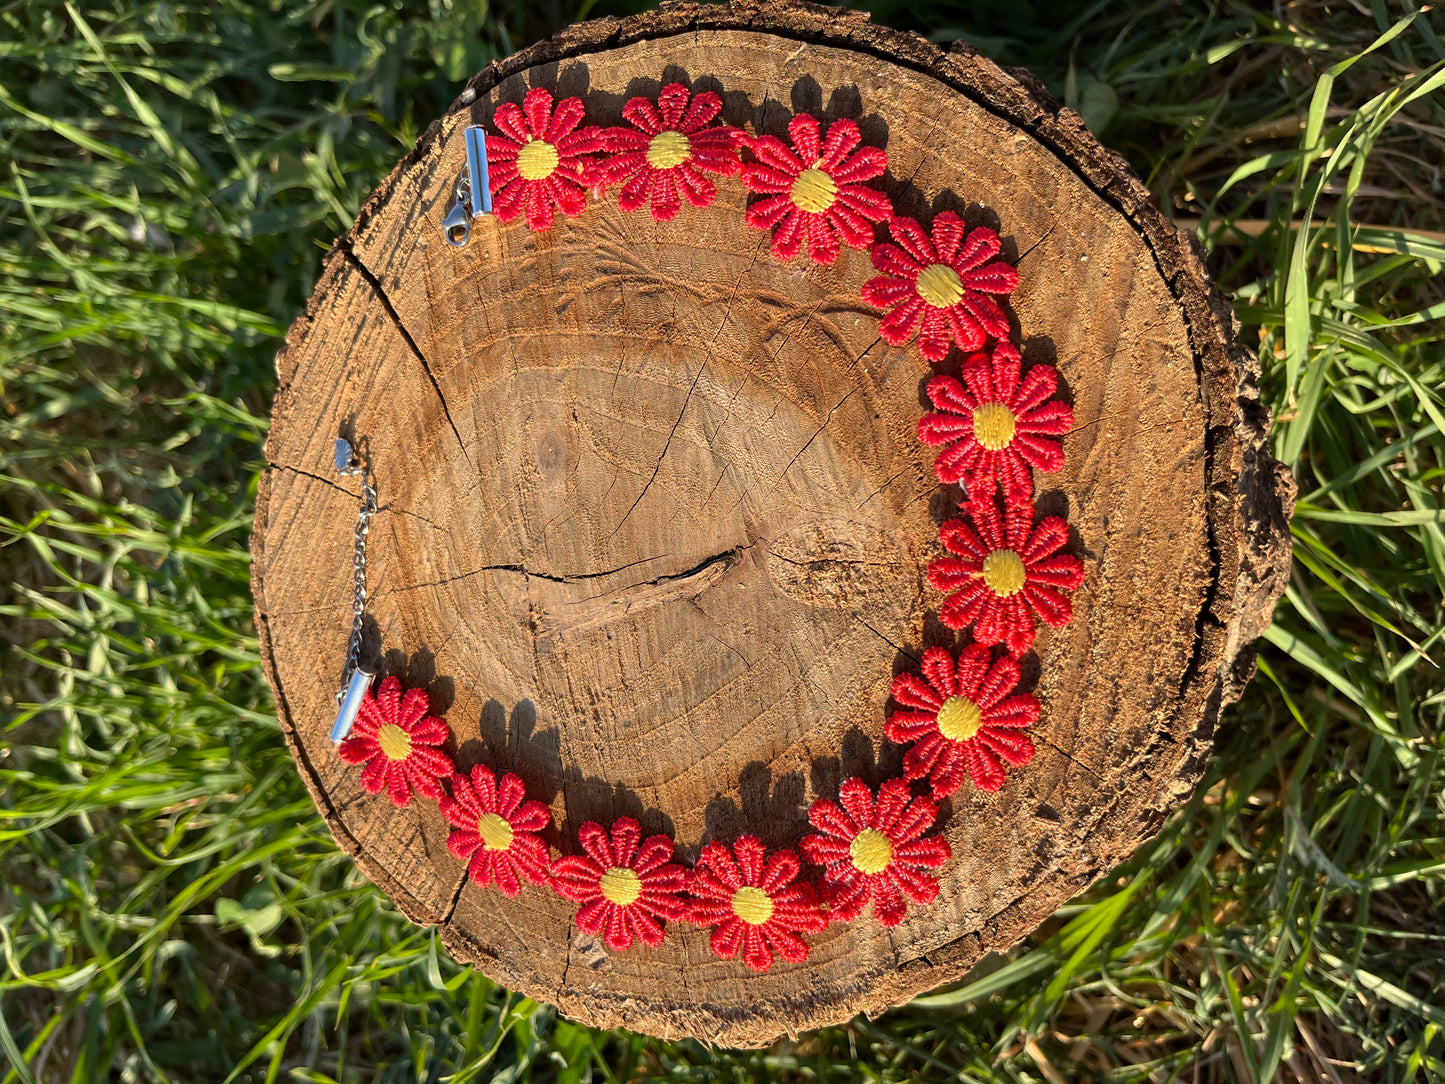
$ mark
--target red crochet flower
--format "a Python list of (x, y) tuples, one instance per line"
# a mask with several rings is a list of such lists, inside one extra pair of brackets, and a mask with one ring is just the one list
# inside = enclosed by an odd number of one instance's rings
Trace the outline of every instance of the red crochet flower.
[(868, 304), (890, 310), (880, 323), (880, 333), (885, 342), (895, 346), (905, 344), (920, 327), (919, 346), (923, 358), (940, 362), (948, 353), (950, 336), (963, 351), (976, 350), (984, 344), (986, 334), (1001, 340), (1008, 338), (1009, 324), (1003, 312), (988, 294), (1010, 294), (1019, 283), (1015, 268), (1001, 261), (989, 262), (1001, 251), (997, 233), (982, 227), (968, 231), (960, 216), (946, 211), (935, 216), (931, 234), (912, 218), (894, 217), (889, 224), (896, 244), (882, 243), (872, 250), (873, 265), (885, 275), (866, 282), (861, 295)]
[(675, 843), (666, 835), (655, 835), (642, 842), (639, 822), (630, 817), (621, 817), (614, 824), (610, 833), (594, 821), (581, 826), (578, 836), (586, 855), (562, 857), (552, 867), (554, 885), (561, 895), (582, 905), (575, 919), (582, 933), (601, 934), (608, 948), (618, 951), (628, 948), (635, 937), (647, 946), (661, 945), (665, 934), (660, 920), (680, 920), (687, 909), (681, 895), (685, 888), (686, 870), (671, 862)]
[(540, 886), (549, 881), (549, 852), (539, 833), (551, 824), (551, 815), (542, 801), (525, 800), (525, 786), (518, 776), (507, 772), (499, 781), (486, 766), (475, 765), (469, 778), (455, 774), (451, 781), (452, 797), (442, 796), (439, 803), (441, 812), (456, 829), (448, 835), (448, 848), (459, 860), (469, 860), (468, 873), (472, 880), (484, 887), (495, 881), (500, 892), (514, 898), (521, 888), (521, 877)]
[(1027, 651), (1035, 636), (1034, 614), (1055, 628), (1066, 624), (1072, 617), (1071, 601), (1062, 591), (1075, 589), (1083, 582), (1084, 570), (1080, 558), (1056, 552), (1069, 540), (1066, 522), (1052, 515), (1034, 525), (1032, 502), (1007, 493), (1002, 516), (991, 496), (968, 502), (971, 525), (957, 519), (944, 522), (939, 533), (944, 546), (958, 557), (935, 560), (929, 565), (928, 580), (936, 590), (952, 593), (940, 608), (939, 619), (956, 631), (976, 622), (974, 637), (983, 644), (1005, 643), (1012, 655)]
[(852, 153), (862, 140), (857, 124), (846, 117), (831, 123), (826, 140), (820, 144), (818, 119), (801, 113), (788, 124), (792, 148), (774, 136), (760, 136), (751, 141), (756, 162), (744, 166), (742, 180), (749, 190), (767, 196), (748, 207), (746, 225), (759, 230), (776, 228), (771, 245), (773, 255), (780, 260), (792, 259), (806, 241), (809, 256), (819, 263), (832, 264), (840, 250), (840, 240), (860, 250), (873, 244), (872, 222), (885, 220), (892, 210), (889, 197), (860, 183), (880, 176), (887, 167), (885, 151), (868, 145)]
[(919, 439), (929, 446), (947, 448), (935, 459), (935, 474), (945, 485), (963, 481), (968, 492), (976, 496), (990, 495), (995, 482), (1022, 497), (1031, 497), (1034, 487), (1030, 466), (1048, 472), (1057, 471), (1065, 461), (1060, 441), (1048, 438), (1064, 435), (1073, 425), (1073, 409), (1062, 401), (1046, 402), (1057, 390), (1057, 371), (1049, 365), (1034, 365), (1020, 381), (1020, 354), (1017, 347), (1005, 340), (996, 345), (991, 359), (982, 351), (969, 357), (962, 366), (962, 382), (950, 376), (935, 376), (928, 384), (927, 393), (939, 412), (926, 415), (918, 423)]
[(606, 183), (623, 185), (618, 202), (624, 211), (635, 211), (651, 201), (651, 213), (657, 221), (671, 221), (680, 210), (682, 198), (698, 209), (713, 204), (717, 187), (703, 172), (732, 177), (742, 169), (738, 152), (747, 137), (741, 129), (727, 126), (706, 127), (721, 112), (722, 100), (715, 92), (703, 92), (690, 99), (690, 91), (680, 83), (666, 85), (656, 104), (644, 97), (634, 97), (624, 106), (623, 115), (635, 128), (613, 127), (602, 132), (603, 145), (615, 154), (600, 163), (598, 174)]
[(840, 804), (824, 799), (813, 803), (808, 818), (820, 834), (803, 837), (801, 847), (810, 861), (825, 866), (824, 878), (832, 890), (831, 899), (834, 920), (851, 921), (872, 899), (876, 917), (887, 927), (897, 926), (906, 915), (904, 895), (919, 904), (931, 903), (938, 895), (938, 880), (923, 871), (936, 868), (952, 857), (950, 848), (940, 835), (925, 835), (937, 817), (937, 805), (923, 797), (912, 797), (908, 782), (891, 778), (880, 786), (876, 804), (871, 790), (860, 779), (850, 778), (840, 786)]
[(744, 961), (753, 971), (764, 972), (772, 965), (775, 953), (792, 964), (805, 961), (809, 951), (798, 932), (819, 933), (829, 921), (818, 909), (808, 883), (793, 884), (801, 869), (797, 855), (792, 850), (781, 850), (765, 861), (766, 848), (757, 838), (745, 835), (737, 840), (731, 851), (719, 841), (705, 845), (689, 882), (688, 919), (698, 926), (714, 926), (710, 941), (713, 951), (721, 958), (732, 959), (742, 947)]
[(581, 98), (573, 97), (561, 101), (553, 114), (551, 93), (540, 87), (528, 91), (522, 109), (509, 102), (497, 107), (493, 120), (502, 135), (486, 134), (488, 166), (494, 211), (500, 220), (507, 223), (525, 211), (527, 225), (536, 232), (552, 227), (555, 207), (571, 218), (584, 210), (588, 186), (594, 184), (592, 155), (601, 149), (600, 130), (594, 127), (578, 128), (585, 112)]
[(1018, 730), (1037, 721), (1040, 706), (1032, 694), (1011, 695), (1021, 678), (1016, 660), (1006, 656), (991, 664), (991, 653), (979, 644), (970, 643), (955, 660), (945, 648), (934, 646), (925, 651), (921, 663), (923, 678), (904, 672), (895, 677), (891, 692), (897, 703), (920, 710), (894, 712), (888, 717), (886, 736), (898, 743), (917, 742), (904, 757), (904, 774), (909, 780), (928, 776), (936, 799), (945, 797), (960, 789), (965, 763), (976, 787), (989, 791), (999, 790), (1005, 778), (1004, 761), (1018, 768), (1032, 760), (1036, 749), (1030, 738)]
[(413, 790), (434, 801), (442, 794), (440, 780), (453, 774), (452, 760), (439, 748), (449, 739), (450, 730), (442, 719), (428, 715), (429, 698), (421, 688), (409, 689), (403, 698), (398, 677), (387, 676), (376, 689), (369, 689), (363, 698), (350, 737), (339, 746), (338, 753), (343, 760), (352, 765), (366, 763), (360, 778), (365, 791), (374, 795), (385, 788), (396, 807), (408, 806)]

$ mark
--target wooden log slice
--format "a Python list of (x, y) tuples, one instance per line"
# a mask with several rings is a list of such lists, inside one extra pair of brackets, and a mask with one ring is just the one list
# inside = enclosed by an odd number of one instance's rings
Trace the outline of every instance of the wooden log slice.
[[(1198, 782), (1221, 707), (1237, 696), (1287, 572), (1289, 479), (1269, 458), (1254, 357), (1236, 341), (1233, 318), (1190, 244), (1151, 205), (1145, 188), (1024, 72), (1007, 73), (962, 45), (950, 53), (843, 12), (809, 6), (674, 6), (648, 16), (588, 23), (483, 71), (381, 186), (330, 254), (314, 297), (286, 340), (253, 537), (257, 623), (282, 725), (306, 782), (339, 843), (415, 923), (436, 924), (455, 959), (587, 1023), (745, 1046), (885, 1008), (964, 974), (986, 951), (1004, 950), (1151, 836)], [(526, 888), (514, 901), (468, 882), (434, 804), (366, 795), (328, 740), (351, 615), (351, 551), (360, 485), (333, 473), (333, 438), (347, 429), (363, 437), (382, 503), (369, 537), (370, 613), (393, 670), (427, 687), (455, 733), (457, 762), (515, 770), (553, 812), (553, 848), (575, 854), (578, 825), (628, 814), (676, 839), (685, 862), (707, 841), (753, 832), (772, 846), (797, 846), (809, 804), (855, 773), (872, 783), (898, 771), (902, 751), (882, 738), (890, 680), (932, 643), (953, 643), (924, 574), (954, 502), (915, 435), (930, 369), (913, 346), (889, 348), (858, 291), (871, 272), (868, 254), (846, 248), (833, 266), (771, 257), (768, 236), (745, 227), (746, 192), (736, 178), (720, 180), (717, 203), (664, 224), (603, 199), (544, 233), (480, 218), (467, 248), (449, 247), (440, 228), (466, 155), (461, 131), (537, 86), (585, 98), (589, 123), (618, 124), (623, 102), (672, 80), (722, 93), (727, 123), (780, 135), (795, 111), (854, 117), (891, 163), (882, 184), (901, 212), (926, 220), (945, 208), (998, 230), (1022, 280), (1008, 304), (1027, 363), (1056, 363), (1076, 412), (1062, 473), (1038, 476), (1042, 510), (1067, 516), (1088, 575), (1067, 628), (1042, 631), (1025, 677), (1042, 703), (1037, 758), (992, 795), (966, 784), (939, 816), (955, 857), (941, 870), (941, 897), (890, 931), (868, 916), (811, 938), (810, 959), (758, 974), (710, 952), (707, 931), (672, 923), (664, 946), (612, 953), (573, 926), (574, 906), (545, 888)]]

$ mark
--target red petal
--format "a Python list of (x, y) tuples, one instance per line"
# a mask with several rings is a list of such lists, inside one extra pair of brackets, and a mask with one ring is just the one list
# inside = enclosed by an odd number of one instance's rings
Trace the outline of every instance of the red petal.
[(763, 870), (766, 847), (755, 837), (746, 835), (739, 838), (734, 845), (736, 864), (742, 884), (759, 885)]
[(804, 165), (782, 141), (772, 136), (763, 136), (754, 139), (750, 147), (758, 163), (744, 166), (743, 178), (745, 185), (754, 191), (765, 191), (754, 187), (749, 178), (755, 175), (783, 178), (783, 188), (765, 189), (769, 191), (784, 191), (803, 169)]
[[(897, 675), (891, 685), (891, 695), (899, 704), (928, 711), (936, 712), (942, 704), (944, 696), (940, 694), (936, 681), (931, 685), (912, 673), (905, 672)], [(925, 653), (924, 661), (925, 673), (929, 664), (928, 653)], [(929, 651), (943, 650), (934, 648)]]
[(794, 207), (791, 207), (774, 233), (771, 245), (771, 251), (775, 258), (786, 261), (797, 255), (801, 248), (805, 229), (806, 216)]
[(978, 267), (992, 259), (997, 255), (1001, 247), (998, 235), (990, 229), (978, 227), (968, 233), (951, 264), (961, 277), (966, 272)]
[(913, 901), (920, 904), (928, 904), (937, 899), (939, 889), (936, 879), (916, 869), (900, 866), (892, 871), (895, 884)]
[[(762, 928), (762, 934), (773, 951), (781, 958), (790, 963), (804, 962), (808, 955), (808, 947), (802, 939), (787, 931), (775, 923), (770, 923)], [(815, 929), (810, 927), (810, 932), (819, 932), (820, 926)]]
[(622, 844), (614, 831), (614, 839), (621, 864), (630, 865), (641, 874), (656, 873), (660, 875), (664, 872), (660, 868), (671, 862), (675, 852), (675, 842), (667, 835), (658, 834), (648, 837), (634, 853), (635, 859), (630, 855), (624, 857)]
[(686, 133), (696, 133), (719, 115), (723, 105), (721, 97), (716, 92), (706, 91), (693, 97), (684, 114), (677, 123), (677, 128)]
[[(797, 854), (791, 850), (782, 849), (768, 859), (755, 883), (760, 888), (775, 897), (789, 885), (799, 874), (801, 866)], [(779, 902), (775, 898), (775, 908)]]
[(875, 247), (872, 253), (871, 260), (876, 269), (890, 275), (899, 277), (906, 281), (911, 292), (926, 262), (915, 259), (900, 246), (884, 242)]
[(748, 926), (744, 931), (744, 940), (743, 957), (745, 962), (750, 969), (760, 973), (768, 970), (773, 961), (772, 953), (766, 944), (759, 928), (754, 926)]
[(855, 777), (851, 777), (840, 784), (839, 799), (842, 808), (857, 827), (848, 834), (850, 838), (863, 828), (874, 826), (875, 803), (872, 791), (863, 781)]
[(929, 777), (929, 782), (934, 800), (941, 800), (957, 792), (962, 784), (964, 761), (961, 744), (946, 740), (940, 737), (940, 751)]
[(551, 116), (552, 96), (546, 88), (539, 87), (531, 89), (524, 99), (522, 110), (526, 117), (529, 134), (538, 139), (546, 139)]
[(1000, 789), (1005, 779), (1005, 772), (999, 759), (989, 750), (977, 742), (968, 742), (966, 748), (967, 762), (970, 774), (975, 786), (982, 790), (995, 792)]
[(986, 651), (973, 685), (973, 694), (971, 698), (985, 710), (993, 708), (1005, 696), (1018, 686), (1021, 676), (1020, 668), (1014, 659), (1003, 658), (989, 668)]
[(571, 900), (579, 903), (601, 898), (599, 883), (603, 870), (587, 858), (576, 856), (566, 856), (557, 860), (551, 868), (552, 880), (558, 893)]
[[(835, 261), (841, 247), (838, 232), (832, 226), (829, 219), (823, 216), (798, 214), (794, 221), (800, 221), (807, 236), (809, 257), (820, 264), (830, 265)], [(773, 253), (783, 259), (791, 258), (795, 250), (785, 255), (780, 255), (780, 232), (774, 238)], [(784, 229), (788, 228), (785, 222)]]
[(745, 221), (750, 228), (761, 230), (771, 229), (790, 215), (797, 217), (797, 210), (786, 196), (778, 196), (757, 201), (749, 206), (746, 212)]
[(717, 926), (710, 937), (710, 946), (716, 955), (724, 959), (730, 959), (736, 956), (742, 943), (744, 923), (734, 917)]
[(342, 760), (353, 765), (360, 764), (380, 754), (380, 748), (375, 738), (356, 736), (349, 738), (341, 743), (337, 751)]
[(551, 815), (546, 805), (540, 801), (532, 800), (523, 804), (509, 819), (515, 832), (539, 832), (551, 826)]
[(458, 830), (450, 833), (448, 837), (448, 849), (458, 860), (467, 860), (481, 845), (481, 838), (478, 832), (471, 830)]
[(1069, 532), (1067, 522), (1058, 516), (1048, 516), (1039, 521), (1031, 533), (1025, 546), (1018, 553), (1027, 566), (1031, 566), (1062, 548), (1069, 541)]
[(664, 87), (659, 95), (658, 106), (662, 119), (667, 127), (676, 130), (689, 101), (690, 93), (686, 87), (679, 83), (671, 83)]
[(975, 350), (984, 344), (986, 338), (983, 326), (979, 322), (961, 303), (946, 310), (947, 320), (955, 341), (960, 349), (966, 351)]
[[(943, 737), (934, 726), (933, 730), (911, 747), (905, 754), (903, 762), (905, 778), (911, 780), (924, 777), (932, 771), (946, 747), (953, 744)], [(890, 740), (900, 740), (889, 733)]]
[(1026, 434), (1016, 435), (1013, 446), (1019, 458), (1030, 466), (1047, 473), (1057, 471), (1063, 467), (1064, 455), (1060, 442)]
[(886, 220), (892, 212), (892, 203), (887, 195), (872, 188), (857, 184), (849, 184), (839, 188), (837, 199), (833, 209), (844, 207), (870, 221), (879, 222)]
[(874, 915), (883, 926), (891, 928), (900, 924), (906, 914), (906, 905), (896, 887), (890, 882), (880, 879), (873, 887)]
[(515, 103), (504, 103), (496, 109), (493, 118), (493, 123), (512, 145), (510, 149), (499, 142), (497, 148), (493, 147), (493, 138), (488, 134), (487, 147), (489, 160), (493, 157), (494, 149), (502, 153), (497, 156), (515, 158), (520, 145), (528, 141), (531, 133), (527, 129), (525, 116)]
[(930, 362), (942, 361), (947, 356), (951, 343), (944, 311), (930, 305), (924, 308), (919, 340), (920, 355)]
[(831, 123), (822, 146), (820, 155), (825, 169), (836, 178), (836, 171), (848, 155), (861, 141), (861, 134), (855, 121), (848, 118), (840, 118)]
[[(996, 601), (981, 582), (975, 581), (947, 598), (939, 611), (939, 620), (951, 629), (960, 630), (975, 622), (980, 616), (987, 613), (991, 604)], [(997, 641), (987, 640), (976, 632), (976, 636), (983, 642), (989, 643)]]
[(408, 782), (408, 775), (403, 766), (395, 763), (387, 763), (385, 773), (386, 790), (392, 803), (399, 808), (405, 807), (409, 804), (412, 792)]
[(631, 930), (642, 943), (650, 947), (660, 946), (664, 941), (665, 933), (662, 925), (639, 908), (629, 907), (622, 910)]
[[(1052, 627), (1058, 628), (1068, 623), (1072, 617), (1072, 605), (1069, 599), (1051, 588), (1027, 583), (1023, 593), (1039, 617)], [(1028, 649), (1025, 643), (1023, 650)], [(1032, 642), (1032, 634), (1028, 641)]]
[(998, 339), (1006, 339), (1010, 332), (1008, 320), (1002, 310), (988, 295), (974, 292), (965, 292), (959, 304), (951, 310), (953, 319), (962, 319), (964, 309), (990, 335)]
[(922, 299), (915, 296), (902, 302), (884, 317), (880, 323), (880, 336), (891, 345), (903, 345), (911, 338), (918, 326), (926, 306)]
[(863, 299), (868, 304), (885, 309), (916, 297), (916, 290), (913, 280), (905, 278), (879, 277), (866, 281), (860, 292)]
[(986, 719), (988, 727), (1019, 728), (1031, 725), (1038, 720), (1040, 713), (1040, 705), (1032, 694), (1022, 693), (1002, 701), (990, 710)]
[(638, 96), (628, 100), (622, 111), (623, 119), (634, 125), (639, 132), (648, 137), (657, 135), (663, 128), (663, 119), (658, 109), (649, 98)]
[(912, 799), (911, 790), (906, 781), (898, 779), (890, 779), (883, 782), (879, 789), (874, 815), (874, 827), (883, 831), (896, 841), (895, 832)]
[[(886, 717), (885, 735), (892, 742), (905, 743), (922, 737), (937, 730), (937, 716), (936, 712), (895, 712)], [(909, 778), (917, 778), (917, 775), (909, 775)]]
[(1036, 750), (1033, 742), (1029, 736), (1014, 731), (983, 728), (975, 740), (981, 742), (1013, 766), (1020, 767), (1027, 765), (1033, 758)]
[[(803, 167), (808, 167), (821, 156), (819, 137), (819, 123), (817, 119), (807, 114), (798, 114), (789, 122), (788, 131), (792, 144)], [(852, 123), (845, 120), (834, 123), (834, 129), (840, 124)], [(852, 129), (856, 135), (856, 124)], [(830, 131), (830, 144), (833, 138)]]
[(957, 214), (949, 211), (940, 212), (934, 219), (932, 226), (932, 243), (936, 251), (936, 258), (929, 261), (945, 263), (951, 266), (955, 263), (960, 243), (966, 232), (965, 224)]
[(619, 817), (613, 824), (610, 833), (610, 847), (602, 853), (610, 853), (611, 857), (610, 865), (617, 867), (633, 867), (641, 836), (641, 827), (638, 821), (630, 816)]

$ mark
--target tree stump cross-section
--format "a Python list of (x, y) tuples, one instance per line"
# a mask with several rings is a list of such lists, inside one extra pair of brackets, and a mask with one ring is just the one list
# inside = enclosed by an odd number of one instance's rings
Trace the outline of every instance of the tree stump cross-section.
[[(747, 1046), (900, 1003), (1018, 942), (1052, 911), (1150, 838), (1197, 784), (1221, 708), (1238, 696), (1287, 573), (1290, 480), (1269, 457), (1254, 360), (1193, 247), (1151, 205), (1146, 189), (1025, 73), (1007, 73), (963, 46), (950, 52), (835, 10), (795, 4), (672, 5), (650, 15), (585, 24), (483, 71), (378, 189), (329, 255), (314, 297), (287, 337), (253, 536), (255, 596), (263, 656), (291, 751), (336, 840), (415, 923), (437, 924), (453, 957), (586, 1023)], [(966, 785), (942, 806), (939, 824), (953, 851), (938, 900), (890, 931), (866, 916), (812, 937), (808, 962), (757, 973), (711, 954), (707, 931), (672, 923), (663, 946), (612, 953), (573, 926), (574, 905), (548, 890), (527, 887), (514, 901), (468, 882), (435, 805), (367, 795), (328, 739), (351, 619), (351, 546), (361, 487), (330, 468), (337, 433), (359, 436), (380, 495), (368, 550), (371, 634), (388, 650), (387, 669), (426, 687), (455, 734), (457, 763), (515, 771), (554, 814), (553, 849), (576, 854), (576, 827), (626, 814), (674, 837), (686, 862), (709, 840), (754, 833), (770, 846), (798, 846), (809, 804), (855, 774), (872, 784), (898, 772), (902, 750), (882, 738), (889, 683), (932, 643), (955, 644), (924, 575), (959, 494), (939, 485), (916, 431), (930, 369), (913, 346), (887, 347), (858, 290), (873, 273), (867, 253), (845, 248), (833, 266), (770, 257), (768, 235), (745, 227), (746, 190), (723, 177), (715, 204), (662, 223), (603, 198), (544, 233), (478, 218), (466, 248), (450, 247), (440, 229), (466, 156), (461, 132), (537, 86), (585, 99), (588, 124), (619, 124), (626, 99), (677, 81), (722, 94), (725, 123), (778, 135), (796, 112), (852, 117), (890, 160), (881, 184), (900, 212), (926, 222), (943, 209), (998, 230), (1022, 281), (1007, 303), (1026, 362), (1056, 364), (1076, 417), (1061, 473), (1036, 476), (1040, 512), (1065, 515), (1088, 574), (1068, 627), (1041, 630), (1025, 678), (1043, 706), (1036, 759), (991, 796)]]

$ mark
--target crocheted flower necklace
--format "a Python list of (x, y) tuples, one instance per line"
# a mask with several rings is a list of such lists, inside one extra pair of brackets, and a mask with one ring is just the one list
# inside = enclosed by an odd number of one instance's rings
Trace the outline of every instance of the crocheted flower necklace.
[[(614, 185), (623, 211), (648, 210), (660, 222), (715, 202), (717, 177), (736, 177), (759, 198), (746, 209), (746, 226), (770, 232), (773, 257), (833, 263), (844, 244), (869, 251), (879, 275), (862, 284), (861, 299), (883, 311), (879, 335), (892, 346), (915, 340), (922, 358), (935, 363), (961, 351), (961, 378), (936, 374), (926, 388), (935, 409), (918, 422), (918, 439), (940, 450), (933, 470), (941, 483), (963, 485), (962, 517), (945, 521), (938, 536), (950, 555), (930, 562), (927, 579), (944, 597), (938, 613), (944, 626), (973, 635), (957, 654), (939, 645), (923, 652), (919, 674), (903, 672), (893, 680), (884, 735), (906, 748), (902, 774), (873, 789), (857, 777), (842, 781), (837, 799), (819, 798), (807, 812), (813, 830), (795, 850), (767, 848), (753, 835), (705, 844), (694, 869), (677, 862), (674, 839), (660, 833), (644, 839), (637, 819), (624, 816), (607, 826), (588, 821), (576, 831), (582, 853), (554, 858), (540, 834), (553, 824), (548, 806), (528, 798), (521, 778), (477, 764), (464, 776), (447, 750), (453, 735), (443, 719), (430, 715), (427, 694), (389, 675), (373, 689), (373, 674), (358, 664), (367, 518), (377, 507), (369, 484), (357, 533), (357, 616), (340, 714), (332, 734), (342, 760), (361, 767), (362, 788), (405, 808), (415, 795), (435, 803), (452, 827), (447, 844), (475, 883), (514, 897), (525, 883), (548, 888), (577, 904), (575, 924), (614, 951), (662, 944), (668, 924), (683, 921), (711, 930), (712, 951), (758, 971), (808, 957), (807, 935), (871, 912), (886, 927), (899, 925), (910, 903), (930, 904), (940, 892), (936, 872), (952, 855), (935, 826), (939, 802), (970, 781), (982, 791), (998, 791), (1009, 767), (1026, 766), (1036, 749), (1026, 729), (1039, 718), (1039, 702), (1020, 686), (1019, 657), (1032, 646), (1037, 620), (1057, 628), (1071, 620), (1070, 593), (1085, 577), (1081, 560), (1062, 551), (1069, 538), (1064, 519), (1035, 516), (1033, 471), (1057, 472), (1064, 462), (1060, 439), (1074, 424), (1053, 367), (1036, 363), (1025, 372), (998, 297), (1016, 289), (1019, 273), (1001, 259), (998, 234), (941, 211), (928, 226), (893, 214), (889, 197), (871, 185), (887, 168), (884, 149), (864, 145), (856, 122), (795, 115), (785, 140), (718, 123), (722, 98), (672, 83), (654, 99), (634, 96), (621, 111), (628, 127), (583, 126), (587, 106), (576, 96), (557, 103), (543, 87), (495, 110), (494, 131), (468, 128), (468, 167), (445, 225), (453, 244), (464, 243), (471, 216), (491, 210), (504, 223), (522, 216), (534, 232), (551, 228), (557, 211), (573, 218)], [(337, 468), (361, 474), (346, 442), (340, 441)], [(875, 244), (875, 223), (885, 223), (893, 241)]]

